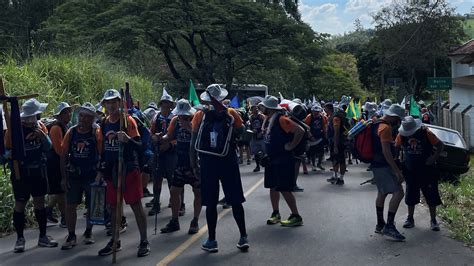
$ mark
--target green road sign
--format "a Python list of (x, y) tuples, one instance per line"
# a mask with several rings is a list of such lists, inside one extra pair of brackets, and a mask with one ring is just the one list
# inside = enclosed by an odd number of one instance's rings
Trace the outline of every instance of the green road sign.
[(427, 89), (430, 90), (451, 90), (452, 88), (452, 79), (449, 77), (429, 77), (428, 80), (427, 85)]

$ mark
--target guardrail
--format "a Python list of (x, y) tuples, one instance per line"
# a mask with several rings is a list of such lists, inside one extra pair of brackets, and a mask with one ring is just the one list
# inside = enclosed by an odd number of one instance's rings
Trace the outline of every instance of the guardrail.
[(435, 123), (440, 126), (453, 129), (459, 132), (462, 136), (472, 151), (474, 151), (474, 137), (471, 133), (474, 128), (474, 110), (473, 105), (469, 105), (461, 109), (459, 103), (454, 103), (450, 109), (447, 108), (448, 103), (441, 105), (442, 109), (438, 112), (434, 112), (438, 114), (435, 120)]

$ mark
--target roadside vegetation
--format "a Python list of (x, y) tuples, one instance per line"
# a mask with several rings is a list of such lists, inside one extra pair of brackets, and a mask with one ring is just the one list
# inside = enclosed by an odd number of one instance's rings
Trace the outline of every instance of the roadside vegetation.
[[(448, 183), (442, 183), (440, 187), (443, 203), (444, 204), (439, 210), (439, 214), (444, 221), (446, 226), (450, 229), (453, 238), (463, 241), (467, 245), (472, 248), (474, 248), (474, 170), (472, 166), (469, 172), (461, 176), (459, 184), (455, 185)], [(471, 155), (471, 163), (474, 159), (474, 155)]]

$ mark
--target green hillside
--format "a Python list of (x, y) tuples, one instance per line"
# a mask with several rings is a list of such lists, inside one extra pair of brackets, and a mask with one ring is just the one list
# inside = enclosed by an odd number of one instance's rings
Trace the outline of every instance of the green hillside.
[(469, 38), (467, 39), (474, 39), (474, 18), (469, 18), (471, 19), (466, 19), (466, 21), (464, 23), (464, 29), (466, 34)]

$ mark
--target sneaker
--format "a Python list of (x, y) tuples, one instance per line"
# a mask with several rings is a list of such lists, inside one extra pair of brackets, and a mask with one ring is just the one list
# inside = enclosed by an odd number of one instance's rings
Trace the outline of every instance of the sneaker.
[[(101, 256), (105, 256), (109, 255), (113, 253), (113, 240), (110, 240), (107, 244), (103, 249), (99, 250), (98, 255)], [(120, 240), (118, 240), (116, 246), (116, 251), (120, 251), (121, 249), (121, 244)]]
[(379, 234), (383, 234), (383, 228), (385, 227), (385, 223), (381, 224), (377, 224), (375, 228), (375, 233)]
[(332, 184), (335, 184), (337, 180), (338, 179), (334, 176), (330, 177), (332, 178), (327, 179), (327, 183), (328, 182)]
[(194, 234), (198, 232), (199, 230), (199, 226), (198, 221), (195, 217), (191, 222), (190, 227), (188, 231), (188, 234)]
[(414, 219), (409, 217), (407, 217), (407, 218), (403, 225), (403, 228), (413, 228), (415, 225)]
[(162, 233), (169, 233), (174, 232), (180, 230), (179, 220), (171, 219), (169, 223), (163, 228), (159, 231)]
[(276, 224), (281, 222), (281, 217), (279, 213), (272, 213), (271, 217), (267, 220), (267, 224), (270, 225)]
[[(126, 220), (124, 219), (122, 219), (122, 222), (119, 230), (119, 234), (121, 234), (125, 232), (126, 232), (128, 224)], [(107, 232), (107, 236), (112, 236), (112, 231), (110, 228)]]
[(292, 214), (287, 220), (281, 221), (281, 225), (287, 227), (292, 227), (299, 226), (303, 225), (303, 221), (302, 217), (298, 215), (294, 215)]
[(389, 240), (396, 241), (400, 242), (405, 240), (405, 236), (404, 236), (396, 229), (395, 225), (391, 224), (386, 224), (383, 230), (383, 235)]
[(144, 240), (140, 242), (137, 253), (137, 257), (143, 257), (149, 255), (151, 251), (150, 246), (148, 240)]
[(317, 167), (318, 168), (323, 171), (326, 169), (320, 164), (318, 164)]
[(51, 247), (49, 248), (57, 247), (58, 245), (58, 243), (51, 237), (46, 235), (44, 236), (39, 238), (38, 242), (38, 246), (43, 247)]
[(75, 235), (68, 235), (65, 242), (61, 247), (61, 250), (67, 250), (71, 249), (75, 246), (77, 245), (77, 239)]
[(59, 225), (60, 228), (67, 228), (66, 221), (64, 217), (62, 217), (60, 222)]
[(179, 216), (184, 216), (186, 212), (186, 209), (184, 203), (180, 208), (179, 212)]
[(206, 251), (211, 253), (215, 253), (218, 252), (218, 244), (216, 240), (211, 240), (207, 239), (205, 243), (202, 244), (201, 249), (205, 250)]
[(258, 166), (252, 171), (255, 172), (260, 172), (260, 167)]
[(344, 185), (344, 180), (342, 178), (338, 178), (336, 181), (336, 185)]
[(430, 223), (430, 227), (432, 231), (440, 231), (440, 227), (438, 222), (436, 220), (432, 220)]
[(144, 188), (143, 192), (143, 196), (146, 197), (151, 197), (155, 196), (147, 189), (149, 188)]
[(23, 237), (19, 237), (16, 241), (14, 248), (14, 253), (20, 253), (24, 252), (25, 248), (25, 238)]
[(148, 212), (148, 216), (154, 216), (160, 213), (161, 211), (161, 209), (159, 205), (154, 205), (150, 211)]
[(52, 216), (48, 216), (47, 219), (47, 221), (48, 223), (57, 224), (59, 223), (59, 220)]
[(86, 231), (83, 235), (83, 243), (86, 245), (90, 245), (95, 243), (95, 241), (92, 235), (92, 232), (90, 232)]
[(153, 197), (149, 202), (145, 203), (145, 207), (150, 208), (151, 206), (152, 208), (154, 204), (154, 200), (155, 200)]
[(246, 235), (245, 237), (241, 237), (238, 243), (237, 244), (237, 248), (238, 248), (242, 251), (247, 251), (249, 249), (249, 245), (248, 240)]
[(293, 188), (293, 192), (304, 192), (304, 189), (298, 186), (295, 186), (294, 190)]

